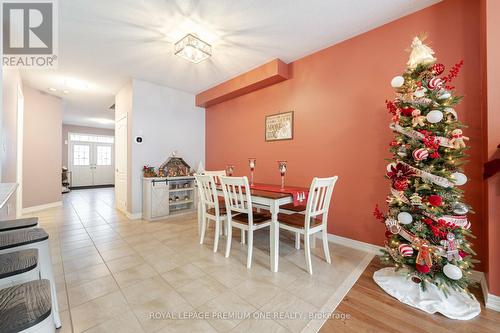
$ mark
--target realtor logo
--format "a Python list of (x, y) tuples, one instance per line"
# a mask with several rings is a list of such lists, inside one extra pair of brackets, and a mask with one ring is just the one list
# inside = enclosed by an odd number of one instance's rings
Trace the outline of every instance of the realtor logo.
[(29, 1), (13, 0), (4, 0), (2, 4), (3, 34), (3, 65), (7, 66), (36, 67), (44, 67), (55, 68), (57, 65), (57, 16), (56, 0), (33, 0)]

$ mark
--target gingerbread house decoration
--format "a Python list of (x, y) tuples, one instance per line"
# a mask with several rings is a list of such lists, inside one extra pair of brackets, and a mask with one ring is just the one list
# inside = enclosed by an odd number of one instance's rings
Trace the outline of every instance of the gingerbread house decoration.
[(181, 157), (171, 156), (159, 167), (159, 171), (160, 175), (163, 175), (167, 177), (180, 177), (189, 176), (191, 168)]

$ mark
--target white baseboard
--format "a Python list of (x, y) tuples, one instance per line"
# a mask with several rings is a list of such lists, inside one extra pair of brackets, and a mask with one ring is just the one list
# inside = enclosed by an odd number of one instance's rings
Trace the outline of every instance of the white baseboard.
[[(383, 249), (382, 247), (368, 243), (332, 234), (328, 234), (328, 241), (334, 243), (360, 250), (367, 252), (376, 254), (380, 254), (380, 250)], [(321, 239), (321, 233), (315, 233), (316, 237)]]
[(125, 214), (127, 218), (132, 220), (141, 219), (142, 217), (142, 212), (135, 213), (131, 213), (127, 211), (126, 213), (125, 211)]
[(22, 213), (25, 214), (26, 214), (43, 210), (53, 208), (62, 206), (62, 201), (56, 201), (58, 202), (54, 202), (46, 204), (28, 207), (22, 209)]

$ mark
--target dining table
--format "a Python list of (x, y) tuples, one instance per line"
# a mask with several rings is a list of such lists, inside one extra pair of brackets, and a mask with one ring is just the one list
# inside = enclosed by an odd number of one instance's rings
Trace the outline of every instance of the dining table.
[[(279, 237), (278, 214), (282, 205), (293, 203), (297, 201), (296, 197), (286, 189), (294, 188), (293, 189), (295, 193), (308, 193), (309, 189), (300, 187), (286, 187), (282, 190), (280, 185), (268, 184), (256, 184), (250, 186), (252, 204), (258, 206), (256, 207), (268, 208), (271, 214), (272, 221), (270, 227), (270, 270), (273, 272), (278, 272), (279, 260)], [(201, 207), (198, 203), (198, 222), (201, 227)], [(223, 192), (221, 186), (218, 184), (217, 189), (219, 195), (223, 197)], [(305, 202), (305, 197), (301, 200), (301, 204)]]

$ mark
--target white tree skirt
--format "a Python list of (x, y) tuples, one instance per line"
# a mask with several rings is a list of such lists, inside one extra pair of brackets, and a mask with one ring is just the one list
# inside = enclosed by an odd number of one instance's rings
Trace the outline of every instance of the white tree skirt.
[(395, 268), (384, 268), (375, 272), (373, 276), (374, 281), (386, 292), (401, 302), (424, 311), (431, 314), (438, 312), (451, 319), (464, 320), (472, 319), (480, 313), (480, 307), (479, 302), (474, 298), (473, 300), (469, 295), (450, 289), (450, 294), (446, 297), (442, 291), (432, 283), (428, 283), (425, 293), (421, 288), (420, 285), (408, 279), (406, 275), (402, 275), (401, 272), (395, 272)]

